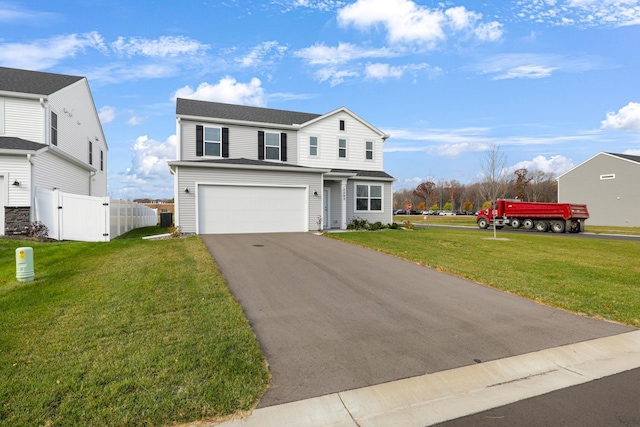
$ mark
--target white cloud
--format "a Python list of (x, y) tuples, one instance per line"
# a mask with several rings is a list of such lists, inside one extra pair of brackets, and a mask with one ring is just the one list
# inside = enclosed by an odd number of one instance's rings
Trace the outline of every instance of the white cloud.
[(206, 51), (210, 46), (184, 36), (163, 36), (156, 39), (134, 38), (125, 39), (124, 37), (120, 37), (114, 42), (110, 44), (113, 51), (119, 54), (129, 56), (139, 55), (149, 57), (158, 57), (163, 58), (184, 55), (194, 55)]
[(234, 60), (243, 67), (263, 67), (272, 64), (274, 61), (282, 58), (288, 49), (287, 47), (281, 45), (275, 41), (270, 41), (266, 42), (263, 42), (251, 49), (249, 53), (243, 57), (237, 58)]
[(84, 52), (89, 48), (105, 52), (106, 48), (102, 36), (96, 32), (65, 35), (50, 38), (37, 40), (30, 43), (0, 43), (0, 64), (10, 67), (22, 68), (36, 70), (43, 70), (54, 66), (64, 59), (74, 57), (78, 54)]
[(115, 108), (110, 106), (102, 106), (98, 112), (99, 118), (102, 124), (106, 124), (112, 122), (115, 118)]
[(353, 26), (364, 31), (382, 26), (386, 31), (388, 40), (392, 43), (416, 43), (432, 48), (447, 38), (447, 31), (458, 32), (464, 32), (466, 37), (474, 37), (480, 41), (493, 41), (499, 39), (502, 34), (502, 25), (494, 21), (488, 24), (478, 24), (482, 14), (468, 10), (464, 7), (460, 6), (447, 9), (432, 9), (428, 7), (419, 5), (410, 0), (357, 0), (338, 11), (337, 21), (343, 27)]
[(54, 13), (35, 11), (25, 9), (18, 5), (5, 2), (0, 2), (0, 22), (11, 24), (14, 23), (21, 25), (28, 24), (40, 24), (44, 22), (58, 21), (60, 15)]
[(134, 126), (140, 125), (144, 120), (145, 119), (141, 117), (134, 114), (132, 114), (132, 115), (127, 122), (127, 125)]
[(640, 0), (557, 0), (551, 1), (529, 0), (516, 3), (520, 10), (517, 16), (521, 18), (539, 23), (544, 23), (552, 25), (588, 27), (613, 27), (635, 25), (640, 25)]
[(172, 100), (178, 98), (185, 98), (245, 105), (258, 106), (266, 106), (264, 90), (258, 78), (252, 78), (249, 83), (240, 83), (234, 78), (230, 76), (226, 76), (220, 80), (217, 84), (210, 84), (206, 82), (201, 83), (195, 91), (189, 85), (179, 89), (172, 95)]
[(332, 87), (342, 83), (348, 78), (354, 78), (359, 76), (359, 73), (357, 71), (349, 70), (339, 70), (334, 67), (326, 67), (316, 71), (315, 76), (318, 81), (323, 82), (328, 81)]
[(640, 156), (640, 149), (628, 149), (623, 152), (623, 154), (631, 155)]
[(390, 78), (401, 78), (405, 73), (410, 72), (426, 71), (430, 77), (434, 77), (443, 73), (439, 67), (433, 67), (426, 63), (412, 64), (397, 66), (391, 66), (390, 64), (382, 63), (370, 63), (365, 66), (365, 78), (373, 80), (384, 80)]
[(546, 158), (545, 156), (539, 155), (531, 160), (521, 161), (506, 169), (506, 173), (511, 174), (520, 169), (526, 169), (531, 173), (536, 171), (540, 171), (546, 173), (551, 173), (558, 176), (571, 169), (575, 166), (571, 159), (561, 155), (556, 155)]
[[(132, 152), (132, 166), (117, 178), (120, 182), (120, 187), (117, 191), (117, 196), (125, 198), (139, 198), (144, 197), (155, 198), (170, 197), (173, 193), (173, 182), (167, 162), (175, 159), (177, 139), (175, 135), (169, 136), (166, 141), (157, 141), (150, 138), (145, 134), (136, 138), (135, 142), (131, 148)], [(145, 193), (141, 194), (143, 188)]]
[(606, 119), (601, 122), (601, 129), (628, 130), (640, 130), (640, 103), (632, 102), (628, 102), (630, 103), (623, 107), (617, 112), (608, 112), (606, 115)]
[(575, 58), (565, 57), (559, 55), (531, 54), (526, 54), (514, 53), (497, 55), (487, 58), (475, 65), (476, 70), (482, 74), (491, 74), (493, 80), (498, 80), (518, 78), (535, 79), (551, 77), (555, 72), (574, 73), (578, 73), (603, 68), (606, 66), (600, 58), (594, 57), (579, 57)]
[(307, 48), (304, 48), (294, 52), (294, 56), (299, 57), (305, 60), (310, 64), (314, 65), (343, 64), (354, 60), (366, 58), (396, 57), (399, 53), (387, 48), (373, 49), (375, 48), (365, 48), (349, 43), (344, 43), (340, 42), (337, 47), (330, 47), (320, 43)]
[(295, 0), (293, 6), (295, 8), (301, 7), (313, 9), (323, 11), (329, 11), (335, 9), (335, 8), (344, 6), (345, 2), (337, 0), (321, 0), (317, 1), (309, 0)]

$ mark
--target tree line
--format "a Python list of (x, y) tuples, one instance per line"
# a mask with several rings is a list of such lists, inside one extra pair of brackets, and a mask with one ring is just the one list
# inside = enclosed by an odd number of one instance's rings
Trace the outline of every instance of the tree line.
[(491, 202), (499, 198), (516, 199), (534, 202), (557, 202), (557, 183), (555, 175), (549, 172), (531, 171), (523, 168), (510, 173), (505, 173), (506, 158), (497, 145), (492, 145), (480, 162), (483, 173), (483, 180), (472, 184), (463, 184), (455, 180), (426, 180), (417, 185), (415, 189), (405, 189), (394, 192), (394, 209), (406, 209), (409, 204), (416, 210), (442, 210), (458, 212), (473, 212), (488, 208)]

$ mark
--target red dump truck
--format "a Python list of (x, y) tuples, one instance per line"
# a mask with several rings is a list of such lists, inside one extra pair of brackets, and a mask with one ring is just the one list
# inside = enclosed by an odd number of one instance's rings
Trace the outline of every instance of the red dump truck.
[(503, 228), (506, 224), (515, 228), (535, 229), (539, 231), (552, 231), (558, 233), (570, 232), (575, 233), (584, 231), (585, 220), (589, 218), (589, 213), (585, 204), (558, 203), (528, 202), (499, 199), (494, 202), (491, 209), (486, 209), (479, 212), (476, 219), (479, 228), (485, 229), (494, 224), (498, 228)]

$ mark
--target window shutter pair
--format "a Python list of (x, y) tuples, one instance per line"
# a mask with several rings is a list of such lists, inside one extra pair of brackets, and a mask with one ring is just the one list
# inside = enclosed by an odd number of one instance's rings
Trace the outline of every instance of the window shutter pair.
[[(265, 160), (265, 135), (264, 131), (258, 131), (258, 160)], [(287, 159), (287, 134), (283, 132), (280, 139), (280, 160), (286, 163)]]
[[(196, 156), (202, 157), (204, 154), (204, 127), (201, 125), (196, 125)], [(222, 130), (222, 158), (229, 158), (229, 128), (223, 127)]]

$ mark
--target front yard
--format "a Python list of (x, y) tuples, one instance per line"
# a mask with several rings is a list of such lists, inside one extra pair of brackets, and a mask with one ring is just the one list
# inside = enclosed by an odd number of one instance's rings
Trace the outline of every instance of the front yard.
[[(141, 239), (141, 235), (162, 233), (163, 229), (153, 227), (133, 231), (109, 243), (58, 242), (50, 243), (0, 239), (0, 323), (3, 331), (0, 340), (0, 424), (16, 426), (119, 425), (162, 425), (224, 416), (251, 409), (266, 390), (269, 374), (258, 343), (238, 304), (228, 291), (221, 275), (200, 239), (196, 237), (153, 241)], [(15, 279), (15, 248), (33, 246), (36, 281), (21, 283)]]

